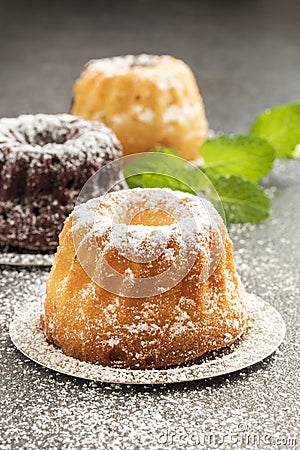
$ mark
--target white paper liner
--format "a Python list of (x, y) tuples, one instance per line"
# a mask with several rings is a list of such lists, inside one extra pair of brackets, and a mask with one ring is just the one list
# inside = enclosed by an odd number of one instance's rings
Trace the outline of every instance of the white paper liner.
[(41, 301), (28, 304), (16, 314), (10, 326), (10, 336), (13, 343), (22, 353), (33, 361), (52, 370), (83, 379), (110, 383), (133, 384), (160, 384), (184, 382), (219, 376), (243, 369), (256, 363), (271, 355), (283, 341), (286, 329), (282, 317), (274, 307), (254, 295), (247, 294), (246, 301), (249, 313), (249, 323), (246, 331), (237, 343), (231, 346), (214, 352), (210, 352), (199, 358), (183, 365), (164, 369), (136, 370), (112, 368), (80, 361), (72, 357), (67, 356), (57, 347), (47, 342), (40, 326)]

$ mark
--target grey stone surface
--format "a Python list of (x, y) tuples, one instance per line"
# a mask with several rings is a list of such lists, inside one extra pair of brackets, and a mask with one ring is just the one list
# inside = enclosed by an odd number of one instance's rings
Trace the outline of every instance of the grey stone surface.
[[(0, 449), (154, 449), (211, 448), (238, 449), (299, 448), (300, 442), (295, 443), (299, 419), (299, 310), (300, 280), (299, 276), (300, 162), (287, 161), (277, 165), (264, 184), (273, 187), (273, 215), (264, 224), (231, 227), (239, 271), (248, 291), (257, 294), (272, 304), (282, 313), (287, 325), (287, 336), (279, 351), (268, 359), (247, 370), (211, 380), (160, 387), (135, 387), (103, 385), (71, 378), (44, 369), (30, 362), (13, 347), (8, 336), (8, 324), (14, 310), (30, 298), (47, 278), (47, 270), (1, 268), (0, 282), (1, 362), (0, 408), (1, 414)], [(300, 3), (288, 1), (150, 1), (136, 2), (52, 2), (46, 8), (42, 2), (1, 1), (0, 29), (0, 115), (8, 116), (26, 112), (53, 112), (66, 110), (69, 104), (72, 84), (87, 59), (106, 55), (133, 52), (171, 53), (185, 59), (195, 70), (204, 96), (211, 127), (235, 131), (246, 131), (252, 119), (264, 107), (298, 99), (300, 95), (300, 60), (299, 53), (300, 31)]]

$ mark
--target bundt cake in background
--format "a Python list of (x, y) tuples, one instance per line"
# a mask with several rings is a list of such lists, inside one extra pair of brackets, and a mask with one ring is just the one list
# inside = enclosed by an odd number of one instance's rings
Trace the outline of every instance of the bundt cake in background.
[(182, 61), (166, 55), (160, 56), (143, 54), (136, 56), (130, 55), (94, 60), (89, 62), (74, 87), (74, 99), (72, 109), (72, 114), (91, 120), (96, 120), (103, 122), (113, 130), (121, 141), (125, 155), (152, 150), (159, 147), (170, 147), (180, 152), (185, 159), (192, 160), (199, 158), (199, 147), (206, 137), (208, 126), (205, 114), (203, 102), (194, 76), (190, 68)]
[[(17, 118), (4, 118), (0, 120), (0, 243), (23, 248), (38, 250), (55, 249), (58, 243), (58, 235), (65, 219), (73, 209), (77, 197), (84, 184), (93, 174), (107, 163), (121, 157), (121, 146), (114, 133), (102, 124), (83, 120), (68, 114), (49, 115), (43, 114), (23, 115)], [(103, 174), (103, 192), (117, 180), (120, 174), (116, 172), (117, 165), (113, 165), (114, 169)]]
[(44, 331), (48, 341), (62, 348), (63, 352), (76, 358), (105, 366), (139, 368), (155, 368), (174, 365), (193, 359), (210, 350), (229, 345), (243, 333), (248, 318), (244, 304), (244, 290), (235, 269), (232, 245), (225, 226), (217, 212), (209, 202), (189, 194), (163, 189), (134, 189), (114, 192), (76, 207), (64, 226), (58, 249), (48, 282), (42, 322)]

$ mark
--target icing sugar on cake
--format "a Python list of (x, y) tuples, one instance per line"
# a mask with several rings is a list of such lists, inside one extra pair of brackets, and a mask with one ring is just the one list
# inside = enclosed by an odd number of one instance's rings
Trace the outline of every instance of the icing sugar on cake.
[(118, 56), (106, 58), (90, 60), (85, 66), (92, 70), (100, 70), (107, 76), (112, 76), (116, 74), (121, 72), (126, 73), (127, 70), (136, 69), (140, 67), (150, 67), (156, 63), (160, 56), (154, 55), (142, 54), (140, 55), (130, 55)]
[(247, 317), (244, 301), (244, 291), (234, 267), (231, 243), (222, 220), (209, 202), (189, 194), (162, 189), (134, 189), (111, 193), (78, 206), (65, 224), (60, 240), (60, 244), (47, 286), (44, 327), (48, 339), (76, 358), (109, 366), (144, 368), (176, 364), (193, 358), (208, 350), (231, 344), (245, 329)]
[[(88, 121), (66, 114), (50, 115), (39, 114), (35, 115), (22, 115), (17, 118), (5, 118), (0, 120), (0, 242), (8, 245), (38, 250), (56, 248), (58, 241), (58, 235), (65, 219), (71, 212), (77, 197), (81, 189), (90, 176), (110, 162), (121, 156), (121, 147), (115, 135), (103, 124)], [(103, 192), (119, 178), (120, 173), (116, 165), (114, 169), (103, 174)]]

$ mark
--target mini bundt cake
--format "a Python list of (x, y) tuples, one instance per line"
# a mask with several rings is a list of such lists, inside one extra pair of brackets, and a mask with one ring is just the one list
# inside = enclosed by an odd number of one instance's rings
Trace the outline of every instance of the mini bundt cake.
[(208, 125), (205, 114), (203, 102), (194, 76), (190, 68), (182, 61), (166, 55), (161, 56), (151, 55), (127, 55), (90, 61), (80, 77), (74, 87), (74, 100), (72, 110), (72, 114), (91, 120), (99, 120), (114, 130), (123, 145), (125, 155), (152, 150), (159, 147), (168, 147), (179, 151), (185, 159), (192, 160), (199, 158), (199, 147), (206, 137)]
[[(0, 244), (6, 244), (16, 247), (37, 250), (45, 250), (56, 248), (58, 241), (58, 235), (65, 219), (73, 209), (77, 197), (85, 182), (97, 171), (111, 161), (115, 160), (121, 156), (121, 146), (113, 132), (103, 125), (97, 122), (91, 122), (66, 114), (50, 115), (39, 114), (35, 115), (22, 115), (17, 118), (4, 118), (0, 120)], [(103, 193), (120, 175), (113, 170), (103, 174)]]
[(60, 236), (60, 243), (48, 282), (42, 324), (47, 339), (62, 349), (65, 354), (82, 360), (107, 366), (137, 368), (155, 368), (174, 365), (193, 359), (210, 350), (226, 346), (234, 342), (244, 331), (247, 321), (247, 314), (244, 303), (244, 290), (235, 269), (232, 245), (220, 216), (209, 202), (192, 195), (166, 189), (134, 189), (111, 193), (78, 206), (67, 220)]

